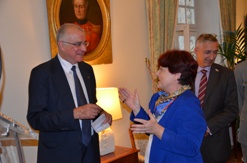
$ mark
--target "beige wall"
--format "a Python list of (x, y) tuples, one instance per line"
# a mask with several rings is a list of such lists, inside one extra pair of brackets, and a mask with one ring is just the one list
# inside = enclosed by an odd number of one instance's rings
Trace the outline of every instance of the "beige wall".
[[(3, 113), (9, 116), (23, 124), (28, 126), (25, 116), (26, 116), (28, 100), (28, 83), (30, 72), (34, 66), (50, 59), (50, 51), (48, 29), (46, 9), (46, 0), (25, 0), (21, 1), (15, 0), (10, 1), (0, 1), (0, 45), (2, 49), (2, 53), (4, 68), (4, 72), (3, 87), (1, 92), (0, 109)], [(148, 46), (147, 23), (145, 7), (145, 0), (110, 0), (111, 8), (112, 34), (112, 42), (113, 64), (93, 66), (95, 73), (98, 87), (126, 87), (132, 90), (137, 89), (141, 98), (141, 103), (146, 107), (151, 94), (150, 80), (148, 72), (145, 67), (145, 58), (149, 56)], [(130, 147), (128, 131), (129, 123), (129, 113), (123, 106), (122, 110), (123, 114), (123, 119), (113, 122), (112, 128), (115, 133), (116, 144), (123, 146)], [(36, 162), (36, 147), (25, 147), (24, 150), (26, 157), (27, 163), (31, 163)]]
[(236, 8), (236, 28), (242, 23), (243, 26), (244, 22), (244, 16), (247, 15), (247, 0), (236, 0), (237, 4), (236, 5), (237, 10)]
[[(197, 29), (197, 36), (198, 36), (203, 33), (213, 33), (217, 35), (219, 39), (220, 33), (220, 16), (218, 11), (219, 7), (218, 1), (216, 0), (195, 0), (195, 4), (196, 8), (195, 9), (195, 13)], [(219, 63), (221, 64), (223, 61), (221, 56), (219, 54), (214, 62)]]

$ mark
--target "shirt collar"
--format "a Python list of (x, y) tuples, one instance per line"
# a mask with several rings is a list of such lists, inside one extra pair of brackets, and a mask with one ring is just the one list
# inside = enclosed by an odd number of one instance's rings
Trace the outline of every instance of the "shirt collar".
[[(70, 72), (73, 65), (72, 64), (65, 60), (58, 54), (58, 58), (65, 72), (68, 73)], [(73, 64), (77, 67), (78, 67), (78, 64)]]
[(202, 68), (203, 69), (207, 70), (207, 73), (210, 72), (211, 66), (203, 68), (199, 66), (198, 67), (197, 73), (198, 71), (198, 73), (201, 72)]

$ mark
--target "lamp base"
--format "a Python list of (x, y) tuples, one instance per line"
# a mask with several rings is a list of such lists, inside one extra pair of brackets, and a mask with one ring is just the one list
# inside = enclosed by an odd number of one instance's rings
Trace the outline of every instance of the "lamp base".
[(114, 152), (115, 148), (115, 143), (114, 134), (110, 127), (108, 127), (108, 128), (104, 130), (99, 133), (99, 138), (100, 154), (101, 156), (110, 153)]

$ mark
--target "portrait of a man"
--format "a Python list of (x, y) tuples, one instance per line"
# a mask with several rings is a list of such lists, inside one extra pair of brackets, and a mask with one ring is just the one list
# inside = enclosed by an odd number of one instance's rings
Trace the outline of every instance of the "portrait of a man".
[(86, 40), (89, 44), (87, 48), (87, 51), (82, 60), (92, 65), (101, 64), (107, 64), (112, 63), (113, 59), (112, 56), (111, 33), (111, 29), (110, 6), (110, 0), (47, 0), (47, 6), (48, 20), (50, 40), (51, 54), (53, 58), (58, 52), (56, 41), (56, 33), (58, 28), (62, 25), (66, 23), (72, 23), (77, 25), (84, 29), (86, 36)]
[[(69, 1), (65, 2), (65, 0), (61, 3), (60, 21), (61, 25), (64, 23), (73, 23), (79, 26), (84, 29), (86, 36), (86, 41), (89, 42), (89, 47), (88, 45), (86, 55), (92, 52), (98, 45), (100, 41), (102, 33), (102, 18), (100, 11), (99, 7), (96, 0), (69, 0), (71, 4), (72, 5), (66, 4)], [(73, 10), (71, 15), (71, 10), (68, 9), (68, 6), (72, 6)], [(66, 5), (66, 7), (63, 11), (63, 6), (64, 8)], [(89, 16), (92, 15), (92, 12), (94, 16)]]

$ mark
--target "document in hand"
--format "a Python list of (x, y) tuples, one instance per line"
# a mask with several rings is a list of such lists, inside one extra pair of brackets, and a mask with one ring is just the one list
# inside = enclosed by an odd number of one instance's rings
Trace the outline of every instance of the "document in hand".
[(111, 126), (107, 123), (103, 124), (104, 120), (106, 119), (105, 114), (101, 114), (92, 124), (93, 129), (98, 133), (107, 128)]

